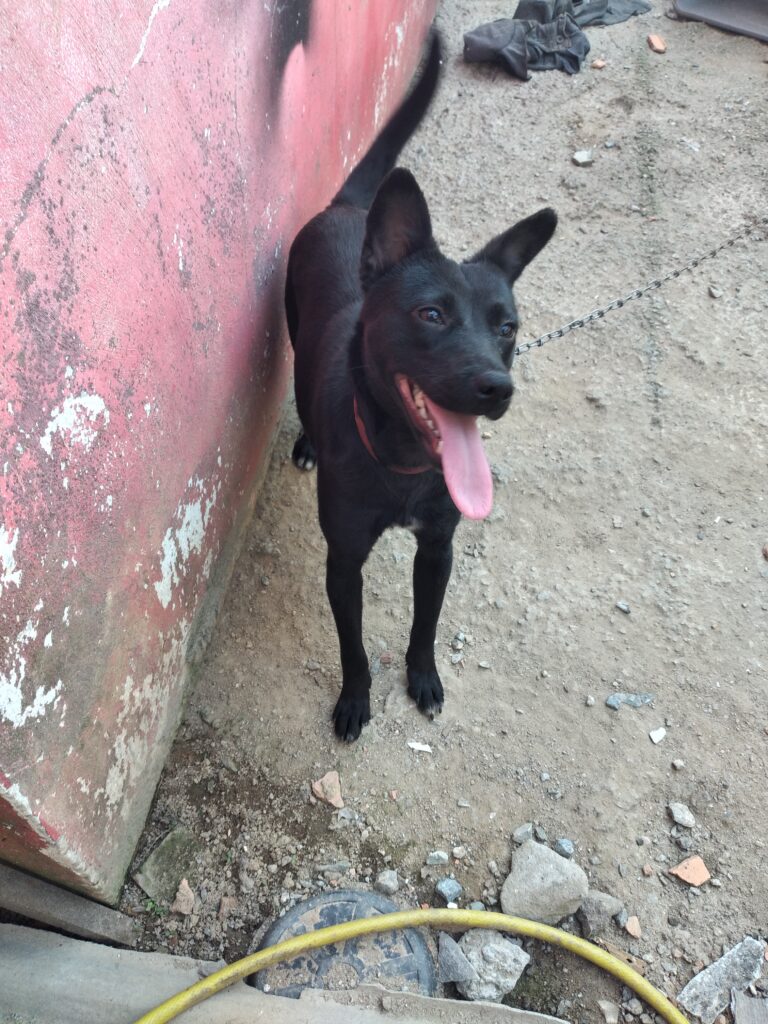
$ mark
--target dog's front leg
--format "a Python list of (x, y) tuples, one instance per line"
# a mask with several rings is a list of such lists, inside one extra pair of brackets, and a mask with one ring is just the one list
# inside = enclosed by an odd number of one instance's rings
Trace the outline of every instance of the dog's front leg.
[(442, 709), (444, 697), (442, 684), (435, 664), (434, 647), (438, 621), (452, 566), (452, 528), (448, 535), (423, 532), (417, 534), (417, 549), (413, 571), (414, 615), (409, 645), (406, 655), (408, 692), (423, 712), (432, 715)]
[(326, 579), (327, 592), (338, 632), (342, 670), (342, 691), (333, 713), (335, 732), (343, 740), (353, 743), (359, 736), (362, 728), (370, 719), (370, 702), (369, 695), (371, 680), (367, 656), (362, 641), (362, 566), (365, 559), (353, 556), (339, 548), (329, 546)]

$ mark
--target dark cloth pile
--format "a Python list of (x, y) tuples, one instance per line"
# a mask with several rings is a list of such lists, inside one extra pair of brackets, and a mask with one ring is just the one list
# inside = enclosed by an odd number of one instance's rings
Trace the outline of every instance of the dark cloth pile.
[(529, 78), (529, 71), (558, 69), (570, 74), (577, 73), (590, 48), (589, 41), (581, 29), (586, 26), (613, 24), (650, 10), (652, 5), (646, 0), (520, 0), (514, 16), (482, 25), (464, 35), (464, 59), (470, 62), (485, 61), (500, 62), (515, 76), (525, 80)]

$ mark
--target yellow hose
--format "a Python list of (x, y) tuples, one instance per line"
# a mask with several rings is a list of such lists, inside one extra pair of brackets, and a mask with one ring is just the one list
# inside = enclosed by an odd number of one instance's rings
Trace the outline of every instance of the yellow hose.
[(250, 974), (314, 949), (366, 935), (407, 928), (430, 926), (444, 930), (493, 929), (540, 940), (567, 950), (591, 962), (623, 982), (670, 1024), (688, 1024), (686, 1017), (661, 993), (632, 968), (596, 945), (568, 933), (540, 923), (495, 912), (448, 909), (422, 909), (397, 912), (364, 919), (355, 920), (309, 932), (254, 953), (220, 970), (188, 988), (142, 1016), (135, 1024), (166, 1024), (187, 1010)]

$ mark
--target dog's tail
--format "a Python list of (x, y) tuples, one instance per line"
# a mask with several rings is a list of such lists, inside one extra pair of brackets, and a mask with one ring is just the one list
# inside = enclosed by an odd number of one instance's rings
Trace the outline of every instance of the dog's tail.
[(439, 34), (433, 28), (428, 39), (428, 49), (419, 74), (409, 93), (387, 123), (361, 161), (352, 172), (334, 199), (335, 204), (343, 203), (367, 209), (370, 205), (382, 180), (396, 164), (399, 154), (427, 112), (438, 83), (442, 51)]

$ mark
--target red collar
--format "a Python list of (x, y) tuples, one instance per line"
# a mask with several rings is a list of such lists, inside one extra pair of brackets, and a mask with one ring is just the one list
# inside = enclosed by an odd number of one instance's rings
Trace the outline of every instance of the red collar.
[[(371, 443), (361, 414), (358, 405), (357, 397), (355, 394), (354, 399), (354, 418), (361, 441), (369, 454), (375, 461), (380, 463)], [(421, 466), (411, 467), (387, 466), (386, 468), (393, 472), (408, 475), (420, 474), (432, 468), (429, 464)]]

